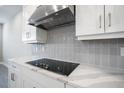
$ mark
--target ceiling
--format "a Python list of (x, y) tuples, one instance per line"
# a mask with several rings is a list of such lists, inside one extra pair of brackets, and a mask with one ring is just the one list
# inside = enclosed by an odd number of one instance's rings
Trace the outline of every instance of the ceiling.
[(0, 23), (4, 23), (12, 17), (14, 16), (21, 10), (22, 6), (20, 5), (0, 5)]

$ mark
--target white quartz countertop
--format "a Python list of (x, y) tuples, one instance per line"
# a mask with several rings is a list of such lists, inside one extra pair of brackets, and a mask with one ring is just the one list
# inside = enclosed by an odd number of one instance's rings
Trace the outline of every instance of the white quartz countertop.
[(32, 66), (28, 64), (26, 64), (26, 62), (38, 59), (42, 59), (41, 58), (35, 57), (24, 57), (22, 58), (14, 58), (9, 60), (10, 62), (14, 62), (24, 66), (30, 69), (34, 69), (38, 71), (37, 72), (48, 76), (55, 79), (65, 82), (74, 87), (82, 87), (86, 88), (101, 87), (101, 88), (106, 87), (106, 88), (110, 87), (114, 88), (112, 87), (124, 87), (124, 70), (116, 69), (118, 70), (112, 69), (107, 69), (96, 67), (90, 65), (82, 64), (77, 67), (68, 77), (66, 76), (60, 75), (43, 69)]
[(76, 69), (74, 70), (72, 74), (68, 77), (68, 84), (76, 87), (92, 88), (95, 87), (102, 87), (100, 88), (106, 87), (106, 88), (110, 87), (114, 88), (112, 87), (124, 87), (124, 71), (122, 70), (117, 70), (107, 69), (107, 70), (102, 68), (102, 69), (100, 68), (87, 65), (81, 65)]

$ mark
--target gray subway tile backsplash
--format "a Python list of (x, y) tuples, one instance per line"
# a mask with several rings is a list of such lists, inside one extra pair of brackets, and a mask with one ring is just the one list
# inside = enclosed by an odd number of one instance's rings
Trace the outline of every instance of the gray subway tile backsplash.
[[(59, 28), (49, 31), (48, 32), (48, 37), (47, 44), (35, 45), (31, 45), (33, 46), (32, 49), (33, 52), (32, 53), (33, 55), (37, 55), (43, 57), (51, 58), (56, 59), (73, 62), (80, 63), (84, 63), (98, 66), (102, 67), (113, 68), (117, 69), (118, 68), (124, 69), (124, 57), (121, 57), (120, 54), (120, 48), (123, 47), (124, 47), (124, 39), (119, 39), (101, 40), (96, 40), (84, 41), (80, 41), (76, 40), (75, 33), (75, 26), (73, 25), (71, 26), (70, 26)], [(37, 53), (36, 50), (36, 46), (38, 49)], [(43, 52), (42, 47), (44, 47), (44, 51)]]

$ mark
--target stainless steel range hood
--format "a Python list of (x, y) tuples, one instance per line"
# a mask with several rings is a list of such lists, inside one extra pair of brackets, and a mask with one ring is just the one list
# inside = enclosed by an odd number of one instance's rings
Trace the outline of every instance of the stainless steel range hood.
[(73, 5), (42, 5), (38, 6), (34, 13), (32, 15), (29, 19), (28, 22), (29, 20), (29, 25), (32, 25), (43, 29), (48, 30), (52, 29), (56, 27), (63, 26), (70, 24), (74, 24), (75, 20), (74, 11), (75, 9)]

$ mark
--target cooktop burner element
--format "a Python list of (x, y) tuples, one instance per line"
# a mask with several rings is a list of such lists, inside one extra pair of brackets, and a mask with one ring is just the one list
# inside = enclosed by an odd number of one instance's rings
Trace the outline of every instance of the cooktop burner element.
[(57, 60), (50, 59), (44, 58), (42, 59), (41, 59), (33, 61), (28, 62), (26, 63), (40, 68), (41, 68), (54, 72), (59, 74), (68, 76), (79, 64), (77, 63), (66, 62)]

